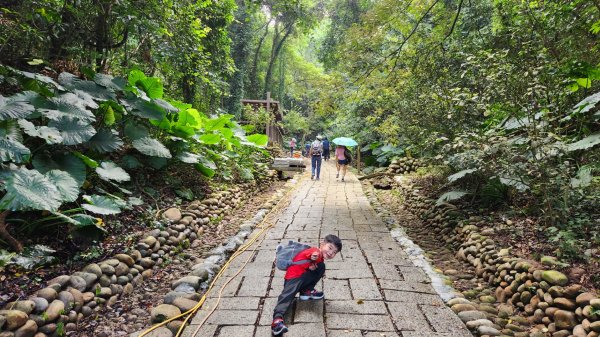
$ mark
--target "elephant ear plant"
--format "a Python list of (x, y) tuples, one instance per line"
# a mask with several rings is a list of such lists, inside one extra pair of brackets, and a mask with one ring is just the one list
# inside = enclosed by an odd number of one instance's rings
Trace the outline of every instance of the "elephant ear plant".
[(16, 225), (18, 230), (32, 233), (38, 229), (66, 223), (72, 232), (82, 231), (104, 232), (101, 216), (117, 214), (124, 209), (143, 203), (142, 199), (131, 197), (126, 185), (132, 178), (127, 171), (145, 166), (157, 169), (163, 168), (173, 162), (181, 162), (193, 165), (203, 176), (212, 177), (220, 166), (235, 158), (240, 160), (236, 165), (248, 173), (247, 167), (252, 165), (248, 148), (265, 151), (257, 147), (266, 144), (264, 135), (246, 136), (231, 115), (208, 117), (187, 104), (164, 98), (162, 84), (159, 78), (146, 77), (141, 71), (131, 71), (127, 79), (96, 73), (91, 80), (85, 80), (69, 73), (61, 73), (56, 80), (47, 76), (0, 66), (0, 82), (9, 83), (24, 90), (9, 96), (0, 95), (0, 241), (20, 253), (24, 247), (6, 230), (9, 223)]

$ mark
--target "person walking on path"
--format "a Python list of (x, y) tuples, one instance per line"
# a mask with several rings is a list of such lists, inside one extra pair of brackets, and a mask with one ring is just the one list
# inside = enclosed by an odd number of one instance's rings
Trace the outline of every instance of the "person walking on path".
[(296, 139), (292, 137), (289, 143), (290, 149), (290, 157), (293, 158), (294, 156), (294, 151), (296, 144)]
[(330, 145), (329, 141), (327, 137), (324, 137), (323, 142), (323, 158), (326, 162), (327, 161), (330, 159)]
[(299, 300), (303, 301), (310, 300), (319, 300), (324, 298), (324, 293), (314, 289), (315, 286), (325, 273), (325, 265), (324, 260), (332, 259), (342, 248), (342, 242), (336, 235), (330, 234), (325, 237), (319, 247), (312, 247), (304, 250), (297, 254), (292, 260), (292, 262), (306, 262), (304, 263), (293, 264), (288, 267), (285, 275), (284, 287), (278, 299), (277, 305), (275, 306), (271, 328), (274, 336), (278, 336), (288, 331), (283, 319), (297, 293), (300, 293)]
[(347, 148), (346, 147), (341, 145), (337, 145), (336, 148), (335, 152), (336, 162), (336, 167), (337, 171), (336, 178), (339, 178), (340, 172), (341, 169), (342, 173), (341, 181), (343, 181), (347, 171), (348, 158), (346, 156), (346, 152)]
[(304, 147), (305, 148), (304, 151), (304, 155), (305, 157), (309, 157), (310, 147), (311, 143), (309, 142), (307, 142)]
[(321, 141), (322, 137), (321, 135), (317, 135), (316, 140), (311, 143), (309, 152), (309, 156), (311, 159), (311, 181), (315, 176), (316, 172), (316, 180), (319, 180), (320, 176), (320, 172), (322, 160), (323, 149), (323, 145)]

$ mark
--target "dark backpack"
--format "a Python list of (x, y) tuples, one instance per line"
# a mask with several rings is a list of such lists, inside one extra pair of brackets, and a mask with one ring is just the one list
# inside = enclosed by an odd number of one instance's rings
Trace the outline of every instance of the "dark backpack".
[(302, 251), (306, 249), (311, 248), (311, 246), (298, 242), (290, 240), (287, 245), (279, 244), (276, 249), (276, 267), (281, 270), (285, 271), (292, 265), (297, 265), (307, 263), (311, 260), (304, 260), (293, 262), (292, 259)]
[(352, 154), (348, 148), (345, 148), (344, 151), (344, 157), (346, 158), (347, 164), (350, 164), (352, 161)]

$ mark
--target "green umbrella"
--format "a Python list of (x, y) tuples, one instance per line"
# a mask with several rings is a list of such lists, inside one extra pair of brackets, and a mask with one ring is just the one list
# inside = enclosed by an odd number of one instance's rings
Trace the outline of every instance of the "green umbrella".
[(332, 142), (337, 145), (348, 146), (357, 146), (358, 144), (356, 141), (351, 138), (347, 137), (340, 137), (333, 139)]

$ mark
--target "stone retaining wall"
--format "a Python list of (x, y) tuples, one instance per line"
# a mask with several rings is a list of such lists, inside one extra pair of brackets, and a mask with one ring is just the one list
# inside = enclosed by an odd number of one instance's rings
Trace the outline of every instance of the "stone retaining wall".
[(511, 255), (510, 248), (499, 248), (494, 240), (495, 226), (476, 216), (465, 217), (454, 205), (446, 203), (436, 206), (435, 201), (420, 194), (406, 179), (396, 178), (396, 187), (404, 197), (407, 209), (421, 218), (431, 231), (431, 235), (439, 237), (443, 241), (454, 248), (457, 258), (474, 266), (478, 277), (491, 286), (486, 290), (480, 291), (464, 292), (471, 300), (460, 298), (450, 300), (447, 304), (456, 312), (471, 330), (482, 336), (495, 336), (502, 335), (522, 337), (526, 336), (539, 337), (545, 336), (560, 337), (574, 336), (579, 337), (600, 337), (600, 300), (595, 293), (586, 292), (580, 284), (569, 284), (567, 276), (556, 270), (549, 270), (535, 261), (528, 261)]
[[(107, 260), (89, 264), (81, 270), (70, 275), (62, 275), (47, 282), (47, 287), (39, 290), (28, 299), (9, 303), (0, 312), (0, 337), (42, 337), (71, 335), (77, 328), (77, 322), (83, 318), (98, 312), (104, 307), (113, 305), (118, 299), (127, 295), (146, 278), (152, 276), (152, 268), (159, 265), (172, 254), (184, 247), (195, 246), (211, 221), (216, 221), (221, 216), (243, 205), (257, 190), (257, 186), (249, 182), (224, 191), (215, 192), (205, 199), (192, 202), (184, 209), (172, 208), (162, 213), (165, 230), (154, 229), (127, 252), (120, 253)], [(193, 304), (189, 300), (199, 299), (197, 291), (219, 267), (219, 259), (209, 258), (200, 266), (196, 266), (187, 277), (173, 284), (176, 294), (172, 293), (165, 298), (165, 303), (177, 301), (182, 308)], [(233, 251), (244, 241), (240, 236), (250, 232), (243, 226), (237, 236), (230, 239), (226, 245), (222, 246), (223, 251)], [(258, 186), (265, 190), (277, 176), (273, 173)]]

